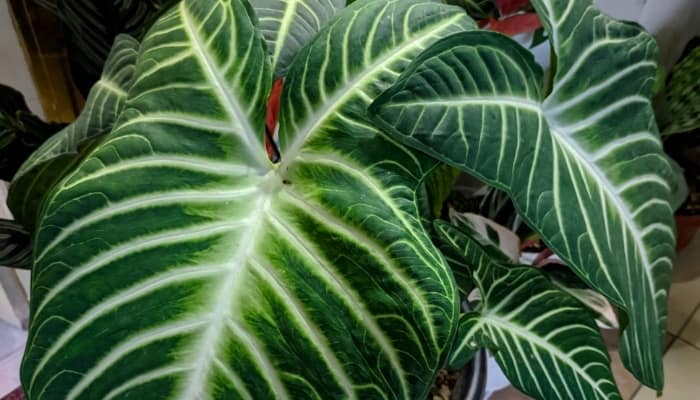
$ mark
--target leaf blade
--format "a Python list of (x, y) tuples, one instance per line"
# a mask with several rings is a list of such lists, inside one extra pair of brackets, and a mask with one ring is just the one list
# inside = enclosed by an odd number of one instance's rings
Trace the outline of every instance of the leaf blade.
[(617, 399), (621, 398), (616, 386), (605, 345), (593, 319), (593, 314), (577, 300), (559, 289), (537, 270), (533, 268), (499, 263), (473, 233), (443, 222), (436, 225), (443, 244), (462, 254), (465, 264), (469, 266), (473, 278), (482, 295), (481, 305), (477, 312), (464, 315), (460, 323), (460, 334), (451, 358), (455, 362), (465, 359), (480, 347), (489, 348), (509, 380), (524, 393), (539, 399), (561, 398), (584, 399)]
[(133, 81), (133, 75), (139, 43), (128, 35), (119, 35), (115, 41), (114, 47), (109, 56), (102, 76), (90, 92), (84, 110), (75, 122), (51, 137), (24, 162), (14, 177), (8, 198), (8, 203), (16, 219), (33, 232), (45, 199), (51, 189), (55, 185), (74, 168), (91, 146), (91, 142), (110, 132), (122, 112), (126, 99), (127, 93)]
[[(30, 398), (115, 398), (127, 396), (167, 398), (409, 398), (425, 396), (455, 334), (458, 307), (452, 275), (423, 228), (415, 205), (416, 187), (434, 164), (379, 135), (372, 125), (354, 127), (334, 153), (307, 152), (283, 171), (266, 160), (265, 168), (257, 161), (266, 155), (263, 146), (266, 100), (273, 74), (262, 36), (256, 31), (253, 10), (243, 1), (185, 0), (156, 24), (143, 41), (136, 69), (136, 79), (117, 127), (50, 196), (36, 241), (37, 259), (33, 285), (31, 342), (24, 360), (22, 378)], [(430, 17), (445, 14), (445, 6), (433, 1), (423, 9)], [(396, 1), (396, 16), (419, 1)], [(367, 141), (380, 147), (349, 155)], [(385, 162), (387, 149), (398, 153)], [(352, 10), (339, 18), (355, 19)], [(365, 21), (376, 16), (365, 12)]]
[[(540, 233), (546, 243), (590, 285), (631, 313), (632, 324), (624, 332), (622, 353), (625, 364), (644, 384), (659, 389), (663, 386), (661, 341), (665, 331), (666, 311), (665, 301), (674, 254), (674, 231), (669, 189), (678, 179), (661, 147), (649, 99), (656, 74), (654, 40), (637, 26), (620, 23), (603, 16), (587, 2), (534, 2), (557, 50), (560, 62), (553, 93), (544, 101), (541, 97), (542, 75), (531, 56), (513, 42), (495, 34), (472, 32), (444, 40), (417, 60), (401, 82), (372, 105), (378, 119), (401, 140), (444, 161), (466, 169), (492, 185), (508, 191), (522, 217)], [(450, 85), (438, 86), (439, 95), (415, 90), (417, 80), (430, 78), (430, 66)], [(610, 61), (605, 67), (587, 60), (600, 58)]]
[(261, 30), (268, 44), (276, 77), (284, 76), (292, 61), (298, 52), (323, 26), (336, 12), (344, 7), (346, 0), (254, 0), (250, 2), (257, 13)]

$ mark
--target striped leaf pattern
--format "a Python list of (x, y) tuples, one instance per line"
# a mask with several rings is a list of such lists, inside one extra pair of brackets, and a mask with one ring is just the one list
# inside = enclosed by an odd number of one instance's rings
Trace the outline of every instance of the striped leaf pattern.
[(345, 0), (251, 0), (251, 4), (254, 8), (258, 17), (260, 30), (264, 36), (268, 45), (268, 49), (271, 55), (276, 77), (284, 76), (293, 59), (302, 47), (318, 33), (326, 22), (340, 9), (345, 6)]
[(49, 10), (60, 18), (64, 23), (68, 33), (68, 44), (73, 71), (73, 78), (81, 86), (89, 83), (88, 88), (99, 79), (113, 44), (118, 34), (128, 34), (135, 37), (140, 38), (157, 16), (166, 8), (179, 0), (33, 0)]
[[(282, 107), (287, 129), (299, 127), (295, 152), (281, 153), (286, 165), (272, 165), (264, 150), (265, 106), (275, 73), (252, 6), (242, 0), (184, 0), (156, 23), (142, 43), (126, 105), (113, 132), (51, 193), (36, 237), (30, 337), (22, 368), (22, 382), (29, 399), (307, 399), (424, 398), (456, 335), (458, 308), (455, 283), (447, 265), (421, 225), (415, 200), (417, 185), (435, 164), (381, 135), (370, 123), (365, 111), (373, 95), (391, 85), (412, 56), (446, 35), (474, 26), (462, 10), (428, 0), (360, 1), (340, 13), (301, 52), (289, 68), (290, 91), (304, 101)], [(356, 37), (358, 27), (372, 27), (372, 36)]]
[(480, 347), (489, 348), (511, 383), (529, 396), (542, 400), (561, 399), (621, 399), (613, 377), (605, 345), (594, 321), (593, 315), (583, 304), (554, 285), (539, 271), (531, 267), (509, 265), (486, 247), (469, 232), (443, 221), (438, 221), (435, 228), (444, 245), (461, 254), (483, 299), (476, 312), (465, 314), (462, 318), (456, 344), (450, 359), (451, 366), (466, 362)]
[(543, 100), (541, 71), (529, 53), (507, 37), (487, 32), (470, 32), (447, 38), (422, 55), (408, 70), (400, 81), (372, 106), (379, 122), (400, 140), (470, 172), (509, 193), (522, 217), (539, 233), (547, 244), (590, 285), (596, 288), (628, 313), (630, 322), (623, 335), (621, 352), (624, 363), (642, 383), (657, 389), (663, 388), (662, 343), (667, 318), (666, 301), (674, 257), (675, 231), (670, 199), (675, 173), (662, 149), (650, 100), (656, 76), (656, 46), (652, 37), (636, 25), (618, 22), (600, 13), (589, 1), (539, 0), (533, 2), (556, 50), (559, 62), (552, 94)]
[(14, 177), (8, 199), (8, 203), (16, 219), (33, 231), (45, 200), (52, 187), (56, 184), (75, 167), (85, 152), (85, 147), (89, 147), (89, 142), (110, 132), (113, 125), (123, 109), (128, 91), (132, 83), (139, 43), (129, 35), (119, 35), (116, 40), (107, 62), (101, 78), (91, 90), (82, 113), (74, 123), (57, 133), (48, 140), (27, 159)]
[[(281, 169), (286, 169), (303, 151), (330, 146), (351, 147), (343, 144), (344, 137), (355, 140), (361, 136), (367, 141), (363, 148), (348, 148), (359, 161), (363, 158), (386, 159), (386, 165), (393, 163), (384, 154), (384, 143), (392, 142), (369, 122), (366, 111), (373, 99), (390, 87), (410, 61), (437, 40), (455, 33), (476, 28), (476, 24), (457, 7), (436, 6), (440, 1), (393, 1), (360, 1), (345, 10), (345, 18), (334, 18), (299, 54), (285, 81), (285, 89), (281, 102), (280, 131), (280, 146), (282, 154)], [(373, 19), (362, 18), (373, 14)], [(415, 156), (403, 155), (412, 160)]]
[(32, 264), (32, 258), (30, 236), (23, 227), (10, 220), (0, 219), (0, 267), (5, 267), (25, 269), (30, 269)]

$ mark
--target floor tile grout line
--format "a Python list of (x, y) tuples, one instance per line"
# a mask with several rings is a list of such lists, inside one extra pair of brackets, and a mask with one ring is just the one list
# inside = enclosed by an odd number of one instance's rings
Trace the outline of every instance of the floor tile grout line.
[[(700, 351), (700, 347), (682, 338), (681, 336), (684, 331), (694, 318), (700, 309), (700, 301), (694, 308), (688, 317), (679, 330), (679, 334), (675, 335), (667, 331), (667, 334), (672, 337), (668, 344), (664, 349), (664, 359), (665, 359), (667, 352), (672, 348), (675, 343), (679, 340), (685, 344), (688, 345), (697, 350)], [(630, 397), (630, 400), (634, 400), (639, 393), (645, 386), (640, 384)]]
[[(667, 331), (667, 335), (671, 337), (671, 339), (665, 347), (664, 347), (663, 352), (664, 360), (668, 352), (680, 337), (671, 333), (671, 332)], [(638, 386), (629, 398), (629, 400), (634, 400), (641, 390), (647, 386), (640, 384)], [(684, 339), (683, 342), (689, 344)], [(691, 344), (691, 346), (697, 348), (697, 347)], [(697, 349), (700, 350), (700, 348)]]
[(693, 320), (695, 316), (698, 312), (699, 309), (700, 311), (700, 301), (694, 308), (690, 314), (690, 315), (686, 320), (679, 330), (679, 332), (677, 336), (677, 338), (681, 338), (683, 333), (688, 326)]
[(697, 345), (688, 341), (689, 340), (684, 339), (680, 337), (676, 338), (685, 344), (692, 347), (693, 348), (699, 351), (700, 351), (700, 347)]

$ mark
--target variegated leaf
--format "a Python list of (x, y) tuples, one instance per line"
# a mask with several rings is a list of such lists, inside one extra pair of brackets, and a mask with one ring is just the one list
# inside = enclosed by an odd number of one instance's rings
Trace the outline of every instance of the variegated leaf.
[(671, 196), (678, 178), (661, 146), (650, 99), (656, 76), (657, 47), (652, 37), (638, 26), (613, 20), (593, 7), (590, 0), (533, 0), (559, 59), (552, 94), (544, 100), (542, 72), (529, 53), (509, 38), (490, 32), (468, 32), (443, 40), (421, 56), (390, 91), (385, 94), (372, 106), (379, 122), (400, 140), (474, 174), (509, 193), (521, 215), (580, 277), (628, 312), (630, 322), (623, 334), (621, 352), (624, 363), (642, 383), (657, 389), (663, 388), (662, 342), (667, 318), (666, 302), (674, 256), (675, 234)]
[(116, 40), (108, 58), (101, 78), (91, 90), (83, 110), (75, 122), (54, 135), (48, 140), (27, 159), (14, 177), (8, 199), (8, 203), (16, 219), (32, 231), (35, 227), (44, 202), (52, 187), (56, 184), (76, 166), (91, 147), (91, 142), (109, 133), (123, 109), (129, 88), (131, 87), (139, 43), (129, 35), (119, 35)]
[(318, 33), (326, 22), (339, 10), (345, 6), (345, 0), (251, 0), (251, 4), (254, 8), (258, 17), (260, 30), (266, 39), (276, 77), (284, 76), (293, 59), (302, 47)]
[(444, 243), (461, 256), (481, 294), (481, 302), (477, 310), (462, 317), (457, 343), (450, 358), (450, 364), (456, 366), (465, 362), (482, 346), (490, 349), (499, 365), (513, 385), (528, 395), (541, 400), (559, 399), (600, 400), (621, 399), (614, 379), (605, 345), (594, 321), (594, 314), (576, 299), (550, 282), (540, 271), (531, 267), (505, 264), (468, 231), (439, 220), (435, 228)]
[(453, 343), (458, 315), (456, 288), (450, 271), (421, 224), (415, 200), (417, 185), (435, 164), (428, 157), (415, 155), (374, 128), (365, 112), (373, 97), (394, 83), (404, 66), (417, 54), (442, 37), (475, 26), (462, 10), (429, 0), (358, 1), (338, 14), (314, 37), (290, 66), (282, 102), (282, 165), (272, 165), (263, 146), (266, 101), (273, 79), (273, 68), (252, 7), (243, 0), (185, 0), (159, 20), (144, 38), (127, 104), (114, 131), (50, 194), (36, 239), (30, 340), (21, 375), (29, 399), (97, 399), (136, 398), (171, 399), (307, 399), (424, 398)]

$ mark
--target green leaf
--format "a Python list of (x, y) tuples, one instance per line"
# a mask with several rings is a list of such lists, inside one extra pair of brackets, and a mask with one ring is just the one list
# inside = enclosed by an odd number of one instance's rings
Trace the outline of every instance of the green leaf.
[(0, 84), (0, 180), (10, 181), (25, 160), (52, 135), (62, 128), (63, 124), (46, 123), (30, 111), (21, 93), (10, 87)]
[(471, 237), (479, 241), (484, 247), (493, 247), (499, 254), (497, 258), (501, 260), (516, 262), (520, 259), (520, 239), (514, 232), (495, 222), (478, 214), (468, 213), (460, 213), (454, 210), (450, 210), (449, 218), (451, 223), (463, 230), (472, 233)]
[(139, 45), (136, 40), (126, 35), (119, 35), (116, 40), (102, 76), (91, 90), (84, 109), (75, 122), (50, 138), (27, 159), (14, 177), (8, 198), (8, 203), (16, 219), (31, 231), (34, 230), (45, 200), (52, 188), (76, 166), (102, 136), (109, 133), (124, 107), (127, 93), (132, 84), (135, 63)]
[(556, 286), (578, 300), (594, 313), (597, 321), (603, 325), (606, 329), (619, 329), (619, 325), (614, 310), (604, 296), (591, 289), (565, 265), (550, 264), (545, 266), (541, 269)]
[(317, 34), (326, 22), (339, 10), (345, 6), (345, 0), (250, 0), (251, 4), (255, 10), (259, 21), (259, 28), (268, 44), (276, 77), (284, 76), (293, 59), (302, 47)]
[(674, 67), (668, 84), (666, 89), (668, 113), (667, 114), (669, 120), (662, 126), (664, 135), (687, 132), (700, 128), (700, 47), (695, 47), (679, 64)]
[(179, 0), (32, 0), (44, 7), (62, 20), (66, 28), (67, 44), (72, 77), (83, 94), (87, 94), (92, 85), (100, 79), (114, 41), (119, 34), (127, 34), (140, 39), (144, 33), (158, 16)]
[(439, 218), (442, 214), (445, 203), (452, 192), (461, 174), (461, 171), (448, 165), (440, 165), (427, 177), (425, 183), (427, 194), (427, 199), (431, 212), (430, 211), (431, 220), (435, 218)]
[(484, 19), (493, 18), (498, 16), (498, 10), (494, 0), (447, 0), (448, 4), (458, 5), (466, 10), (469, 15), (475, 19)]
[(593, 314), (580, 302), (555, 286), (541, 272), (531, 267), (502, 264), (468, 232), (444, 222), (437, 222), (436, 229), (446, 245), (453, 246), (453, 251), (461, 252), (482, 295), (481, 305), (477, 312), (464, 315), (461, 321), (458, 339), (449, 361), (450, 365), (457, 365), (470, 358), (479, 347), (488, 348), (512, 384), (526, 394), (538, 399), (621, 399), (613, 377), (605, 345), (593, 319)]
[[(451, 268), (461, 295), (462, 299), (466, 300), (474, 287), (471, 268), (463, 253), (468, 244), (466, 237), (454, 235), (448, 238), (440, 231), (446, 229), (442, 226), (446, 222), (439, 220), (433, 220), (435, 241), (448, 262)], [(495, 262), (504, 263), (509, 263), (514, 261), (500, 249), (498, 242), (491, 239), (484, 232), (485, 226), (476, 226), (486, 222), (479, 220), (479, 216), (474, 214), (460, 214), (455, 212), (451, 212), (450, 217), (451, 223), (455, 228), (469, 236), (469, 240), (474, 240), (479, 242), (483, 249)]]
[(23, 227), (12, 221), (0, 219), (0, 267), (6, 267), (24, 269), (30, 269), (32, 264), (32, 257), (30, 237)]
[(662, 149), (650, 101), (656, 75), (657, 47), (652, 37), (636, 25), (614, 21), (593, 8), (590, 1), (539, 0), (534, 2), (558, 57), (558, 67), (552, 94), (545, 100), (542, 93), (542, 73), (530, 53), (506, 37), (491, 32), (470, 32), (452, 36), (437, 44), (416, 60), (393, 88), (381, 96), (372, 107), (379, 123), (403, 142), (427, 152), (442, 161), (464, 169), (509, 193), (522, 217), (539, 233), (547, 245), (567, 263), (583, 280), (629, 313), (631, 322), (623, 334), (621, 352), (624, 363), (642, 383), (660, 390), (663, 386), (662, 344), (667, 318), (666, 301), (675, 254), (675, 233), (670, 192), (678, 178)]
[[(283, 165), (272, 165), (263, 146), (266, 104), (274, 74), (264, 39), (256, 29), (254, 11), (245, 1), (184, 0), (155, 24), (142, 43), (133, 85), (119, 123), (104, 141), (50, 194), (36, 238), (30, 342), (22, 367), (22, 382), (29, 399), (124, 398), (243, 399), (424, 398), (454, 339), (459, 311), (454, 280), (446, 263), (422, 227), (415, 201), (416, 189), (435, 161), (415, 155), (371, 126), (366, 110), (374, 95), (392, 85), (409, 60), (438, 39), (475, 25), (462, 11), (430, 0), (359, 1), (338, 14), (301, 52), (289, 68), (282, 104)], [(295, 95), (304, 101), (290, 104)]]

